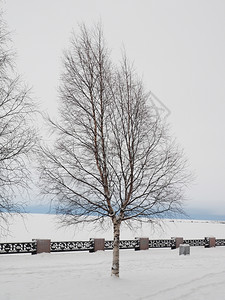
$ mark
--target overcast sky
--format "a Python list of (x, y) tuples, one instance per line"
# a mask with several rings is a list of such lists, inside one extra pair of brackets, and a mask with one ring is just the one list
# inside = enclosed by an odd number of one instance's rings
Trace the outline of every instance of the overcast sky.
[(210, 214), (225, 215), (225, 133), (225, 4), (225, 0), (101, 0), (97, 1), (91, 0), (3, 0), (4, 16), (9, 28), (13, 32), (12, 36), (17, 55), (18, 72), (22, 74), (27, 83), (32, 86), (34, 99), (40, 102), (43, 109), (52, 114), (56, 112), (57, 90), (61, 68), (62, 51), (68, 47), (72, 30), (77, 31), (79, 21), (91, 25), (101, 19), (104, 29), (105, 36), (112, 53), (113, 59), (119, 59), (120, 49), (124, 46), (128, 56), (132, 60), (138, 72), (143, 78), (146, 88), (154, 93), (172, 112), (168, 118), (172, 133), (183, 148), (189, 161), (190, 169), (194, 171), (196, 176), (195, 183), (189, 189), (187, 193), (188, 199), (187, 208), (192, 211), (202, 209), (202, 213)]

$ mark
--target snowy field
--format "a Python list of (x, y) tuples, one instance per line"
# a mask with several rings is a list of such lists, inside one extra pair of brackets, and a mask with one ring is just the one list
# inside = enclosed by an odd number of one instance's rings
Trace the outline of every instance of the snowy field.
[[(5, 229), (1, 228), (1, 220), (0, 223), (0, 242), (28, 242), (34, 239), (50, 239), (53, 241), (87, 240), (91, 238), (98, 238), (113, 239), (112, 230), (110, 226), (102, 228), (100, 227), (95, 227), (91, 224), (87, 224), (84, 226), (73, 226), (65, 228), (60, 228), (57, 217), (55, 215), (41, 214), (24, 214), (23, 218), (15, 215), (14, 217), (9, 219), (9, 232)], [(151, 239), (169, 239), (172, 237), (177, 237), (181, 236), (185, 239), (202, 239), (205, 237), (213, 236), (217, 238), (225, 238), (225, 222), (211, 221), (187, 220), (168, 220), (162, 220), (159, 224), (148, 224), (144, 223), (141, 228), (139, 224), (134, 224), (132, 231), (126, 226), (122, 226), (121, 231), (121, 239), (133, 239), (136, 237), (148, 237)]]
[(224, 299), (225, 289), (225, 247), (206, 249), (199, 247), (191, 247), (191, 256), (179, 256), (178, 250), (162, 249), (158, 249), (142, 251), (125, 250), (121, 251), (121, 270), (120, 279), (116, 279), (109, 276), (112, 256), (112, 251), (99, 252), (90, 254), (86, 252), (77, 253), (51, 254), (27, 255), (5, 255), (0, 257), (0, 300), (26, 300), (30, 299), (35, 300), (63, 300), (116, 299), (121, 300), (146, 299), (194, 299), (198, 300), (203, 299)]
[[(110, 274), (112, 251), (102, 251), (94, 253), (82, 252), (57, 254), (57, 253), (33, 255), (0, 255), (0, 300), (51, 300), (63, 300), (116, 299), (121, 300), (146, 299), (199, 299), (225, 299), (225, 247), (219, 247), (207, 249), (200, 247), (191, 247), (191, 254), (187, 256), (179, 256), (178, 250), (162, 249), (150, 249), (145, 251), (121, 250), (120, 255), (120, 264), (121, 270), (119, 279), (111, 278)], [(92, 232), (88, 226), (82, 229), (56, 230), (57, 226), (53, 216), (43, 215), (31, 215), (23, 220), (16, 218), (10, 223), (11, 235), (0, 238), (10, 241), (29, 241), (33, 238), (52, 238), (52, 240), (66, 240), (89, 239), (90, 235), (111, 238), (111, 230), (105, 232), (97, 228)], [(215, 236), (219, 238), (225, 238), (225, 224), (217, 222), (194, 221), (180, 220), (172, 222), (168, 220), (163, 224), (164, 230), (146, 225), (133, 232), (123, 228), (123, 238), (132, 238), (140, 233), (151, 238), (169, 237), (178, 235), (187, 238), (204, 238), (204, 236)]]

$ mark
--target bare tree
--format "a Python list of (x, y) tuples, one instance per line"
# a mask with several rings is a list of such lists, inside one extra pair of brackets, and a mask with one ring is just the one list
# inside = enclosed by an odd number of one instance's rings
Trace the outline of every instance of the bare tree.
[(122, 63), (117, 67), (112, 65), (104, 39), (101, 26), (97, 26), (92, 29), (88, 29), (82, 24), (80, 36), (73, 35), (70, 51), (66, 52), (64, 56), (64, 70), (60, 92), (60, 113), (61, 117), (58, 123), (51, 121), (51, 126), (58, 135), (53, 149), (42, 148), (41, 171), (43, 194), (52, 195), (52, 200), (56, 201), (57, 209), (66, 225), (87, 222), (104, 221), (106, 217), (111, 218), (114, 234), (112, 275), (119, 276), (119, 247), (121, 222), (128, 222), (135, 219), (139, 221), (150, 221), (151, 217), (164, 215), (181, 211), (184, 184), (187, 182), (188, 175), (185, 171), (185, 162), (182, 153), (171, 139), (168, 133), (167, 127), (151, 103), (142, 83), (128, 62), (126, 56), (122, 56)]
[(28, 154), (36, 140), (36, 134), (34, 129), (29, 124), (31, 120), (34, 109), (34, 107), (29, 97), (27, 88), (22, 83), (20, 77), (14, 72), (14, 54), (11, 49), (10, 44), (10, 37), (2, 17), (2, 13), (0, 11), (0, 217), (4, 220), (4, 216), (3, 212), (19, 212), (22, 207), (22, 203), (17, 196), (24, 188), (27, 188), (29, 171), (26, 162)]

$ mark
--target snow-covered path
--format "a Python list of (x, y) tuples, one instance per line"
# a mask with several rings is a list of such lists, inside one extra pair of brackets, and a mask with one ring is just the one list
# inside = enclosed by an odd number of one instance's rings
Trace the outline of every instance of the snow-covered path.
[(120, 279), (110, 278), (110, 270), (112, 255), (111, 251), (92, 253), (84, 252), (78, 253), (74, 253), (27, 255), (0, 255), (0, 300), (26, 300), (30, 299), (35, 300), (64, 300), (115, 299), (122, 300), (174, 299), (224, 299), (225, 289), (225, 247), (221, 247), (206, 249), (202, 247), (191, 247), (191, 256), (179, 256), (178, 250), (162, 249), (150, 249), (146, 251), (121, 250), (121, 275)]

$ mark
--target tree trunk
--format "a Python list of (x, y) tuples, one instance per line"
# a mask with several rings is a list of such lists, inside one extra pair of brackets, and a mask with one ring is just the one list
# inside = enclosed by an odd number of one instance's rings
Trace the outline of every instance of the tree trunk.
[(113, 253), (112, 270), (111, 275), (114, 276), (119, 277), (119, 252), (120, 234), (120, 222), (116, 221), (118, 222), (114, 222), (114, 240)]

